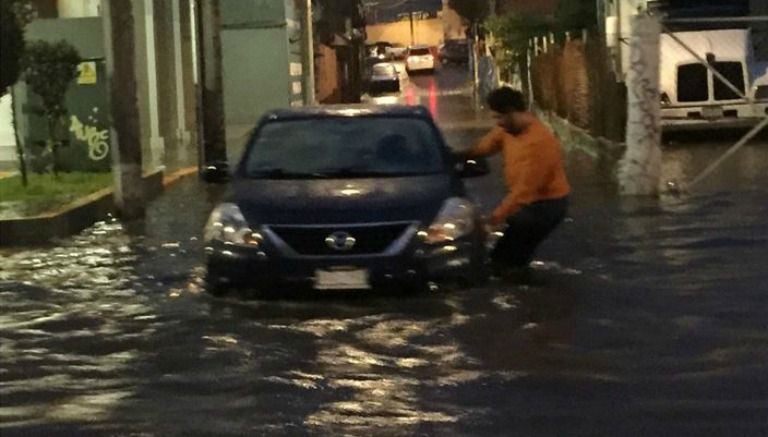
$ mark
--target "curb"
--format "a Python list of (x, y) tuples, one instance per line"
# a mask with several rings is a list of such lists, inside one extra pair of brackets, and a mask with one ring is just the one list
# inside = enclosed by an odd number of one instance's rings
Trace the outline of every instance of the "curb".
[[(68, 237), (85, 229), (114, 212), (113, 188), (106, 188), (83, 197), (57, 210), (44, 213), (36, 216), (13, 219), (0, 220), (0, 246), (17, 246), (35, 244), (44, 244), (55, 238)], [(197, 174), (198, 167), (188, 167), (176, 171), (167, 175), (161, 170), (143, 176), (148, 202), (160, 196), (165, 189), (186, 177)]]

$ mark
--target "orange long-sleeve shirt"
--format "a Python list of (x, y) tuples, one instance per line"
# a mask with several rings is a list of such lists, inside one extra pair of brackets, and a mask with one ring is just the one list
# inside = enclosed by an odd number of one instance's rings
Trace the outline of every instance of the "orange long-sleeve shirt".
[(537, 120), (519, 135), (513, 135), (500, 127), (495, 128), (481, 140), (469, 153), (469, 157), (483, 157), (501, 152), (503, 157), (505, 178), (509, 192), (495, 212), (494, 217), (506, 218), (514, 214), (527, 205), (539, 201), (563, 198), (569, 194), (571, 190), (564, 168), (562, 149), (559, 141), (545, 125)]

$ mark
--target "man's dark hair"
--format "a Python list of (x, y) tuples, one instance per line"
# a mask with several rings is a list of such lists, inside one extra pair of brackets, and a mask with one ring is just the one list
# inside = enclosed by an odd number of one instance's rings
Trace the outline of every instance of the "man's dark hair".
[(527, 111), (528, 108), (525, 96), (521, 91), (513, 89), (509, 87), (503, 87), (495, 90), (490, 93), (487, 98), (487, 103), (491, 110), (499, 113), (506, 114), (512, 112), (522, 112)]

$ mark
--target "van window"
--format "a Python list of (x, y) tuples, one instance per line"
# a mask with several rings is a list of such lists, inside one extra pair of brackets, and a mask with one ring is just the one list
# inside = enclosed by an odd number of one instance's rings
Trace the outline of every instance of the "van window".
[(761, 100), (768, 100), (768, 85), (762, 85), (757, 88), (755, 98)]
[(699, 63), (682, 65), (678, 67), (677, 87), (678, 91), (677, 93), (679, 102), (698, 102), (709, 100), (708, 83), (708, 72), (707, 67)]
[[(713, 67), (728, 80), (733, 85), (740, 90), (743, 96), (745, 93), (745, 85), (743, 64), (740, 62), (716, 62)], [(738, 100), (744, 98), (736, 93), (718, 78), (714, 76), (713, 80), (714, 84), (714, 92), (715, 100), (721, 101), (726, 100)]]

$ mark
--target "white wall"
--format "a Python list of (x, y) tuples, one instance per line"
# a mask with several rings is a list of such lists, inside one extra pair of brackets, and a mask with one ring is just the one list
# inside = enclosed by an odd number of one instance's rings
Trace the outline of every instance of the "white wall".
[(15, 141), (12, 124), (11, 99), (10, 94), (0, 98), (0, 169), (14, 166), (16, 161), (15, 145)]
[(100, 0), (58, 0), (58, 10), (60, 18), (70, 18), (95, 17), (100, 15)]

